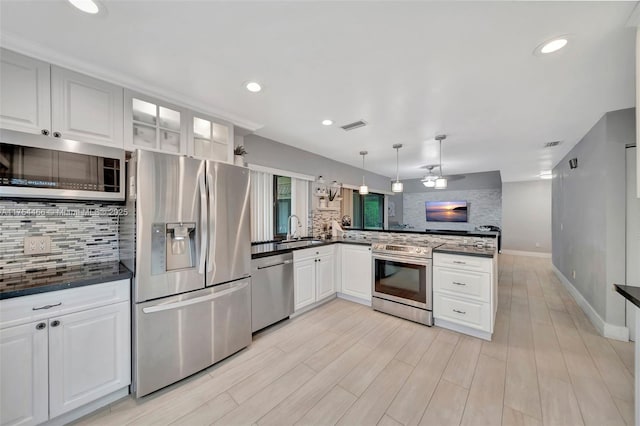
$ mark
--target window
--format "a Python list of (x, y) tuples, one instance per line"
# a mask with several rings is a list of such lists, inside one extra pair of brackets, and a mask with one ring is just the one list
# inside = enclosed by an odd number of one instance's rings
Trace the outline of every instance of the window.
[(288, 228), (287, 220), (291, 214), (291, 178), (289, 177), (274, 175), (273, 179), (274, 191), (274, 236), (278, 237), (282, 237), (286, 236)]
[(384, 221), (384, 195), (372, 193), (365, 195), (361, 195), (357, 192), (354, 191), (353, 196), (353, 227), (364, 229), (383, 229)]

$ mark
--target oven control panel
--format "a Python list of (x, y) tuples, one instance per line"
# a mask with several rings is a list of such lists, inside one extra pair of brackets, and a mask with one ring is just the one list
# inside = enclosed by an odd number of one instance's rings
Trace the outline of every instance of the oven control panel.
[(431, 257), (432, 251), (432, 247), (417, 246), (397, 244), (378, 243), (374, 243), (372, 246), (373, 251), (377, 253), (383, 253), (400, 255), (426, 257)]

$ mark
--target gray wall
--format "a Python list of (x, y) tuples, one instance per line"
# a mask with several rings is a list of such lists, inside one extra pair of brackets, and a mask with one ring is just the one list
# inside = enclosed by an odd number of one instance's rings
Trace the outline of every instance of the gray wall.
[(552, 185), (550, 180), (536, 180), (538, 181), (515, 182), (504, 183), (502, 187), (502, 248), (506, 250), (514, 250), (547, 253), (551, 253), (551, 189)]
[[(611, 291), (612, 284), (625, 281), (625, 145), (635, 143), (635, 109), (627, 109), (606, 113), (596, 124), (553, 170), (552, 193), (552, 230), (553, 264), (575, 287), (605, 321), (617, 325), (625, 325), (624, 301), (622, 297)], [(571, 171), (567, 162), (572, 158), (578, 158), (578, 168)], [(574, 270), (576, 275), (575, 279), (571, 276)]]
[[(245, 157), (248, 163), (316, 176), (323, 176), (328, 179), (352, 185), (360, 185), (362, 181), (363, 170), (331, 159), (256, 135), (245, 135), (244, 140), (244, 145), (248, 153)], [(391, 178), (365, 171), (366, 182), (370, 189), (390, 191)]]

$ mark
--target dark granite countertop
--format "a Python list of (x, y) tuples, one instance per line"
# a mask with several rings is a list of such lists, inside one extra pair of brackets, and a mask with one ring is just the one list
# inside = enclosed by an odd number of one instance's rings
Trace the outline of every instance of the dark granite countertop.
[(304, 247), (281, 249), (277, 249), (277, 242), (252, 243), (251, 252), (251, 258), (253, 259), (277, 255), (305, 249), (324, 246), (338, 243), (360, 245), (370, 246), (375, 240), (367, 239), (345, 238), (336, 238), (334, 239), (328, 239), (319, 244), (316, 244)]
[(424, 231), (420, 231), (408, 229), (395, 229), (373, 230), (354, 228), (346, 227), (344, 231), (360, 231), (390, 233), (402, 233), (415, 234), (430, 235), (428, 234), (439, 235), (464, 236), (475, 237), (484, 237), (495, 238), (499, 236), (501, 232), (493, 231), (475, 231), (453, 230), (443, 230), (427, 229)]
[(616, 291), (620, 294), (626, 299), (632, 303), (637, 307), (640, 308), (640, 287), (636, 287), (624, 285), (614, 284)]
[(450, 254), (465, 255), (481, 257), (485, 257), (492, 258), (496, 252), (496, 248), (482, 248), (474, 246), (468, 245), (447, 244), (443, 244), (433, 249), (433, 252), (446, 253)]
[(58, 268), (46, 269), (35, 271), (0, 275), (0, 300), (4, 299), (72, 288), (131, 278), (133, 274), (123, 265), (119, 262), (102, 262)]

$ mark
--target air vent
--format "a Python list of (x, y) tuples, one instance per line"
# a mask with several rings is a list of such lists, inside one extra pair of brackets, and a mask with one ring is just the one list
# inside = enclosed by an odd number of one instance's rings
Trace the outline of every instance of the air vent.
[(346, 131), (350, 131), (358, 128), (366, 126), (367, 124), (365, 121), (361, 120), (341, 126), (342, 129)]
[(544, 147), (547, 148), (554, 147), (560, 144), (562, 142), (560, 141), (552, 141), (544, 144)]

